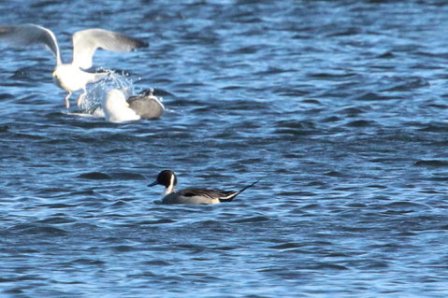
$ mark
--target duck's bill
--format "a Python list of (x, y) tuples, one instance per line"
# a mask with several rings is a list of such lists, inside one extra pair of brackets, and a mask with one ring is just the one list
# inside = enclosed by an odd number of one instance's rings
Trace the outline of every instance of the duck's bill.
[(159, 182), (155, 181), (153, 183), (146, 185), (149, 187), (151, 187), (157, 185), (158, 183)]

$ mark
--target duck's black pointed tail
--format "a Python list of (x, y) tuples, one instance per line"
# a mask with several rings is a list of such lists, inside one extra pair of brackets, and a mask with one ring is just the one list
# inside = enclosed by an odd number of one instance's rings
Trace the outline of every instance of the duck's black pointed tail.
[(244, 187), (240, 190), (235, 192), (230, 192), (227, 196), (219, 198), (220, 202), (229, 202), (231, 201), (237, 196), (247, 189), (255, 185), (256, 184), (260, 181), (260, 179)]

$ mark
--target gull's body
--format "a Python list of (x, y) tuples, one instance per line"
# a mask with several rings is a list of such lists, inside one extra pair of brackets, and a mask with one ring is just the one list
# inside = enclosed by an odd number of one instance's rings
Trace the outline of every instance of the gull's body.
[(91, 73), (84, 71), (78, 67), (74, 65), (70, 64), (61, 64), (57, 65), (53, 73), (53, 77), (56, 84), (61, 88), (67, 91), (68, 93), (64, 100), (66, 108), (70, 108), (70, 104), (69, 100), (73, 92), (75, 92), (79, 90), (83, 90), (83, 92), (78, 99), (78, 106), (80, 105), (82, 100), (86, 94), (86, 87), (88, 83), (93, 83), (108, 75), (104, 73)]
[(238, 191), (229, 191), (206, 189), (185, 189), (178, 191), (174, 190), (177, 183), (177, 178), (174, 172), (170, 170), (164, 170), (159, 173), (155, 182), (148, 185), (149, 186), (153, 186), (159, 184), (165, 186), (164, 196), (162, 200), (162, 204), (217, 204), (223, 202), (229, 202), (245, 190), (255, 185), (258, 181), (255, 182), (244, 187)]
[(105, 100), (103, 101), (102, 106), (106, 120), (110, 122), (118, 123), (139, 120), (140, 116), (136, 114), (133, 110), (129, 108), (129, 104), (127, 103), (126, 98), (124, 94), (121, 90), (117, 89), (112, 89), (114, 90), (109, 91), (107, 95)]
[(57, 40), (53, 32), (48, 29), (38, 25), (30, 24), (23, 25), (14, 25), (0, 26), (0, 41), (5, 41), (13, 45), (22, 46), (27, 46), (37, 44), (43, 44), (55, 55), (56, 61), (56, 66), (53, 72), (53, 76), (57, 85), (68, 92), (65, 98), (65, 104), (68, 109), (70, 105), (69, 99), (73, 92), (80, 90), (85, 91), (80, 97), (82, 99), (86, 92), (86, 85), (99, 80), (109, 74), (105, 73), (92, 73), (85, 70), (92, 68), (92, 59), (96, 50), (100, 48), (111, 51), (122, 52), (127, 52), (137, 48), (148, 46), (145, 42), (114, 32), (101, 29), (88, 29), (76, 32), (72, 37), (73, 43), (73, 58), (72, 63), (63, 63), (60, 52)]
[(164, 107), (157, 97), (152, 94), (152, 90), (146, 93), (146, 91), (139, 95), (127, 98), (124, 92), (119, 89), (113, 89), (108, 92), (106, 97), (102, 103), (102, 108), (107, 121), (116, 123), (132, 121), (143, 119), (155, 119), (160, 117), (164, 111)]

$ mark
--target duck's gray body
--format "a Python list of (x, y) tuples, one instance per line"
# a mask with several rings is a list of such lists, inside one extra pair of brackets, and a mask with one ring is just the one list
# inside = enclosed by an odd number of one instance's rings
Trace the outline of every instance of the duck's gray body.
[(213, 190), (205, 189), (185, 189), (180, 191), (168, 194), (162, 199), (162, 203), (167, 204), (217, 204), (223, 202), (229, 202), (233, 200), (240, 192), (228, 191)]

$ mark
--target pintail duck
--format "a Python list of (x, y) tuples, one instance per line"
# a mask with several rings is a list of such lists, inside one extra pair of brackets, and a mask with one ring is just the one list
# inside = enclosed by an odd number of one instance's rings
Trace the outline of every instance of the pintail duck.
[(238, 191), (228, 191), (205, 189), (184, 189), (179, 191), (175, 191), (175, 187), (177, 183), (177, 178), (175, 173), (170, 170), (163, 170), (158, 175), (156, 181), (155, 181), (147, 186), (154, 186), (159, 184), (165, 186), (164, 196), (162, 200), (162, 204), (217, 204), (223, 202), (229, 202), (231, 201), (242, 192), (256, 184), (258, 181), (244, 187)]

